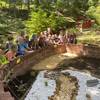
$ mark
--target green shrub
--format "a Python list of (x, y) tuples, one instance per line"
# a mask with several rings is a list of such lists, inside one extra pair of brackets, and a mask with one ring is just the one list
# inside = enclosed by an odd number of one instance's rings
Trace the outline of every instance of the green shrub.
[(5, 56), (1, 55), (0, 56), (0, 65), (3, 65), (8, 63), (8, 61)]
[(100, 5), (96, 6), (95, 8), (95, 6), (91, 6), (87, 12), (86, 11), (87, 15), (88, 15), (92, 18), (96, 20), (97, 24), (99, 24), (100, 26)]
[(32, 17), (27, 21), (25, 22), (28, 32), (32, 34), (33, 33), (38, 33), (45, 30), (49, 27), (51, 27), (54, 31), (58, 30), (63, 27), (66, 27), (66, 23), (67, 25), (66, 20), (64, 17), (60, 16), (57, 16), (53, 11), (52, 13), (48, 15), (48, 13), (40, 9), (36, 12), (32, 12), (30, 16)]

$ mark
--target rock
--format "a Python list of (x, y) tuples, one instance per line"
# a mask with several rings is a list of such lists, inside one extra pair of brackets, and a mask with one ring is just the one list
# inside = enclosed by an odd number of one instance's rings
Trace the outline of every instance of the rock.
[(62, 74), (68, 76), (71, 74), (67, 72), (66, 72)]
[(86, 94), (87, 100), (92, 100), (90, 95), (88, 94)]
[(86, 83), (88, 87), (93, 87), (99, 84), (99, 81), (96, 79), (92, 80), (88, 80), (87, 83)]

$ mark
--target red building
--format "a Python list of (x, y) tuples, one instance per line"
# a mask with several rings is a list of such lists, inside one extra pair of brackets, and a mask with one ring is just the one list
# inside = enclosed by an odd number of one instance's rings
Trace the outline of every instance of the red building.
[(90, 19), (83, 16), (80, 16), (77, 20), (77, 24), (80, 28), (80, 23), (82, 27), (84, 29), (90, 28), (95, 22), (95, 21)]

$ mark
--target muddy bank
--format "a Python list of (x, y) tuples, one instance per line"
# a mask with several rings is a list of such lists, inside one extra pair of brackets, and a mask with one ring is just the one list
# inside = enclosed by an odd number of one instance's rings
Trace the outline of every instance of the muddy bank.
[(48, 100), (76, 100), (76, 96), (78, 92), (78, 82), (76, 78), (72, 76), (71, 77), (69, 73), (59, 73), (59, 75), (57, 76), (56, 75), (55, 73), (54, 77), (51, 78), (57, 77), (54, 79), (56, 80), (56, 92), (55, 90), (54, 95), (51, 96), (51, 98), (50, 96)]
[(17, 78), (11, 79), (7, 79), (4, 87), (4, 90), (8, 92), (9, 90), (9, 92), (14, 99), (15, 100), (24, 100), (25, 97), (29, 91), (31, 86), (35, 80), (35, 79), (38, 74), (38, 72), (29, 71), (29, 72), (26, 73), (26, 74), (19, 76), (15, 77)]
[(65, 59), (60, 62), (57, 66), (55, 70), (64, 70), (68, 69), (71, 70), (75, 70), (83, 72), (89, 73), (96, 77), (100, 78), (100, 59), (91, 58), (81, 57), (75, 57), (73, 58)]
[(66, 53), (62, 54), (56, 54), (58, 55), (51, 56), (47, 58), (42, 61), (41, 61), (37, 64), (36, 64), (31, 68), (34, 70), (40, 71), (43, 70), (66, 70), (64, 69), (77, 70), (87, 72), (92, 74), (96, 77), (100, 78), (100, 59), (91, 58), (83, 57), (78, 57), (74, 55), (69, 55)]

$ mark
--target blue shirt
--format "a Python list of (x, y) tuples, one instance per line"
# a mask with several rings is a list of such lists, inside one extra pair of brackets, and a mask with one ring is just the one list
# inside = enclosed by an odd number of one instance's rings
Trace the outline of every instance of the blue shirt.
[(21, 43), (23, 44), (19, 44), (18, 47), (18, 55), (24, 55), (25, 54), (25, 50), (28, 48), (28, 44), (26, 43)]

